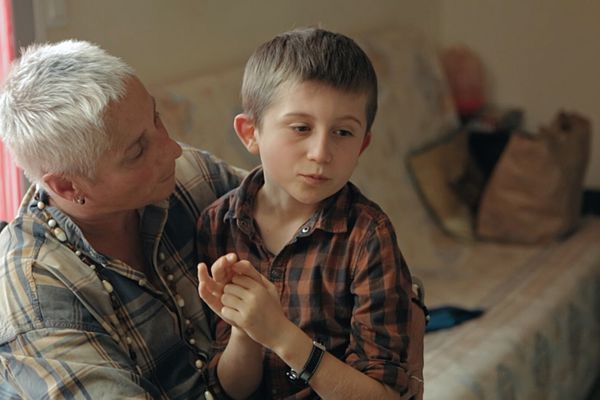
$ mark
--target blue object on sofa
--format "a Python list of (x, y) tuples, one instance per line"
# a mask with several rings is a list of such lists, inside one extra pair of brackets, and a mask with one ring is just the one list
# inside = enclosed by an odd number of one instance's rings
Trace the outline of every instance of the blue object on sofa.
[(426, 332), (430, 332), (453, 327), (471, 319), (481, 316), (485, 312), (481, 309), (475, 309), (471, 310), (453, 306), (443, 306), (429, 309), (429, 320), (426, 328)]

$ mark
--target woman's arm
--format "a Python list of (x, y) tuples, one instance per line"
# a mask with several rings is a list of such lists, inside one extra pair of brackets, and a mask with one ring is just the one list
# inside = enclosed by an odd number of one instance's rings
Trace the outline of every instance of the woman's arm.
[(160, 391), (141, 376), (132, 364), (131, 360), (108, 334), (95, 332), (86, 332), (73, 329), (62, 329), (45, 328), (29, 331), (18, 336), (13, 340), (0, 346), (0, 392), (3, 398), (37, 398), (60, 399), (71, 398), (152, 399), (160, 395)]

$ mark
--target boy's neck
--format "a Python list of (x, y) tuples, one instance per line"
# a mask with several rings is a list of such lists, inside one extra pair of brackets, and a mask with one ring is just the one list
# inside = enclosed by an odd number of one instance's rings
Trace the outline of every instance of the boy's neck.
[(318, 207), (318, 204), (309, 206), (300, 206), (296, 203), (292, 204), (289, 202), (279, 202), (277, 198), (266, 193), (261, 189), (258, 193), (255, 203), (254, 218), (260, 231), (261, 237), (266, 248), (273, 254), (278, 254), (283, 248), (294, 236), (300, 227), (311, 217)]

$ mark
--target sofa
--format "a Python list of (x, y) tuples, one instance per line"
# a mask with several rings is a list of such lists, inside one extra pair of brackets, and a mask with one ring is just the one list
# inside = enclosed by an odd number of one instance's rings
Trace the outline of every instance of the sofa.
[[(373, 142), (363, 155), (352, 180), (368, 196), (378, 202), (391, 218), (396, 229), (399, 245), (413, 274), (424, 283), (426, 304), (431, 309), (449, 306), (484, 310), (481, 316), (451, 328), (425, 334), (424, 358), (425, 400), (509, 399), (583, 399), (594, 383), (600, 367), (600, 218), (585, 218), (569, 237), (542, 245), (503, 244), (486, 241), (463, 241), (449, 236), (440, 228), (422, 201), (406, 162), (406, 157), (416, 150), (440, 140), (458, 126), (458, 119), (440, 63), (436, 44), (416, 30), (406, 27), (391, 27), (386, 29), (352, 35), (371, 57), (379, 77), (379, 109), (373, 129)], [(164, 121), (172, 135), (179, 140), (208, 150), (232, 164), (249, 170), (259, 161), (245, 151), (233, 131), (232, 119), (240, 110), (239, 92), (243, 68), (242, 63), (224, 69), (150, 87)]]

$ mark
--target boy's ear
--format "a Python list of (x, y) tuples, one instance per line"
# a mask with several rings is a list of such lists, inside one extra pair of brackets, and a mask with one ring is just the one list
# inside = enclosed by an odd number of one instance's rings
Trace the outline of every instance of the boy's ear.
[(372, 136), (371, 132), (367, 132), (363, 140), (363, 142), (360, 150), (359, 155), (368, 147), (371, 141)]
[(68, 201), (73, 201), (78, 192), (78, 190), (74, 182), (68, 178), (62, 175), (51, 173), (47, 173), (42, 177), (42, 181), (43, 181), (47, 188), (60, 197)]
[(259, 147), (255, 137), (256, 131), (255, 121), (246, 114), (242, 113), (237, 115), (234, 119), (234, 128), (239, 138), (246, 148), (251, 154), (258, 155), (259, 153)]

